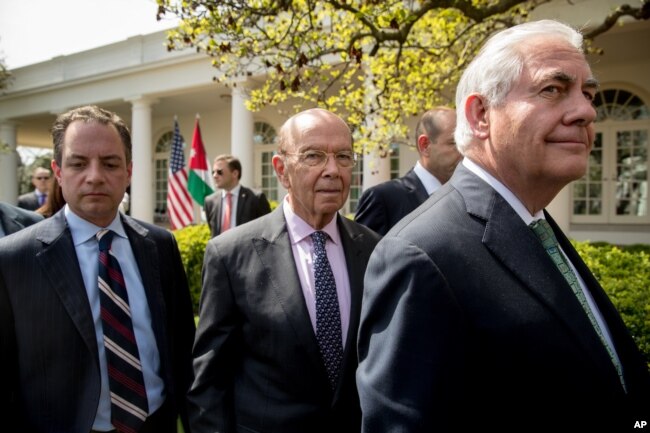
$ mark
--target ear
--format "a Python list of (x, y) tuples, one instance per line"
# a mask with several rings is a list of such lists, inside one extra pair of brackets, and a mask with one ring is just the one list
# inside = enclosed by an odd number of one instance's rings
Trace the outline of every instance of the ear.
[(429, 151), (430, 140), (429, 139), (425, 134), (423, 134), (419, 136), (417, 141), (418, 153), (428, 155)]
[(288, 190), (290, 186), (290, 183), (286, 174), (286, 167), (284, 159), (285, 158), (280, 155), (275, 154), (272, 159), (272, 164), (279, 180), (283, 187)]
[(128, 181), (127, 185), (130, 185), (131, 183), (132, 175), (133, 163), (132, 161), (127, 164)]
[(465, 116), (475, 136), (483, 141), (489, 137), (489, 126), (488, 107), (484, 97), (478, 94), (472, 94), (466, 99), (465, 108)]
[(52, 159), (51, 162), (51, 168), (58, 183), (59, 182), (60, 184), (60, 179), (61, 177), (60, 173), (61, 169), (58, 165), (55, 159)]

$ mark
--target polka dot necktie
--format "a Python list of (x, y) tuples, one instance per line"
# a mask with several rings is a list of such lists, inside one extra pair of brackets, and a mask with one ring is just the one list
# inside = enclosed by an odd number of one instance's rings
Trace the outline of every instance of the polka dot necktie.
[(134, 334), (128, 297), (124, 279), (119, 263), (110, 250), (114, 232), (103, 229), (96, 234), (99, 244), (99, 255), (98, 282), (100, 294), (101, 315), (107, 364), (111, 402), (111, 422), (120, 432), (131, 433), (137, 432), (148, 415), (148, 403), (136, 339)]
[(341, 323), (338, 299), (334, 277), (327, 256), (325, 246), (328, 235), (321, 231), (316, 231), (311, 235), (314, 248), (314, 274), (316, 293), (316, 335), (320, 350), (321, 356), (325, 365), (331, 389), (335, 389), (337, 384), (342, 360), (343, 351), (342, 346)]
[(625, 390), (625, 384), (621, 365), (611, 346), (607, 342), (582, 289), (574, 272), (570, 266), (567, 260), (559, 248), (559, 244), (549, 223), (544, 218), (531, 222), (530, 227), (540, 240), (547, 253), (550, 257), (569, 285), (584, 310), (601, 341), (604, 345), (617, 371), (621, 384)]

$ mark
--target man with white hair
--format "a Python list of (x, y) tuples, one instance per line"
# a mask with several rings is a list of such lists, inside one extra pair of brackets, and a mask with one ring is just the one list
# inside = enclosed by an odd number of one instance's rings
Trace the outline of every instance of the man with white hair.
[(598, 86), (583, 53), (581, 33), (555, 21), (545, 20), (516, 26), (494, 35), (464, 72), (457, 89), (457, 146), (464, 157), (449, 182), (414, 212), (398, 223), (374, 250), (366, 271), (359, 338), (359, 365), (357, 376), (364, 432), (467, 431), (621, 431), (633, 428), (635, 420), (647, 420), (650, 413), (650, 376), (645, 363), (616, 309), (574, 248), (545, 209), (563, 187), (584, 175), (594, 139), (595, 112), (592, 102)]

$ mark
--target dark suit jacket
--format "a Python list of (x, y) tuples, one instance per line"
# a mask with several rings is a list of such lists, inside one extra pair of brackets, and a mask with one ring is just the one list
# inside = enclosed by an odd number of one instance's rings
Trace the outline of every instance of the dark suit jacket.
[[(266, 214), (270, 213), (270, 206), (268, 201), (263, 192), (257, 193), (250, 189), (242, 186), (239, 191), (236, 213), (237, 226), (243, 224)], [(204, 204), (204, 208), (208, 224), (211, 230), (211, 236), (215, 237), (221, 232), (221, 191), (218, 191), (206, 197)]]
[(6, 236), (16, 232), (43, 219), (42, 215), (5, 203), (0, 202), (0, 223)]
[(364, 191), (359, 201), (355, 217), (356, 221), (372, 229), (383, 236), (400, 220), (414, 210), (428, 198), (427, 191), (412, 168), (405, 176), (379, 184)]
[(632, 430), (635, 420), (647, 420), (650, 413), (650, 379), (648, 369), (619, 315), (591, 272), (551, 218), (547, 216), (565, 252), (579, 271), (607, 323), (624, 370), (628, 391), (625, 395), (612, 361), (574, 294), (534, 234), (496, 191), (460, 164), (451, 180), (426, 202), (396, 226), (380, 241), (371, 257), (366, 274), (359, 337), (360, 364), (357, 377), (363, 415), (363, 432), (496, 431), (601, 431), (616, 432)]
[(351, 315), (339, 384), (334, 393), (330, 389), (326, 373), (304, 299), (282, 208), (280, 205), (274, 212), (226, 232), (208, 243), (203, 272), (203, 289), (198, 330), (194, 350), (194, 365), (195, 379), (189, 395), (192, 433), (215, 432), (274, 432), (283, 433), (358, 432), (360, 427), (360, 412), (354, 376), (357, 365), (356, 339), (364, 273), (369, 255), (380, 237), (372, 231), (341, 216), (337, 216), (350, 280), (351, 294)]
[(35, 191), (30, 192), (19, 196), (17, 202), (17, 206), (24, 209), (33, 211), (37, 209), (41, 206), (39, 202), (38, 197)]
[[(14, 425), (24, 432), (88, 433), (91, 429), (98, 405), (100, 389), (100, 374), (95, 330), (87, 296), (71, 236), (62, 210), (52, 217), (0, 240), (0, 417), (6, 425)], [(161, 356), (160, 373), (165, 383), (170, 420), (174, 430), (178, 412), (186, 419), (184, 396), (191, 380), (191, 349), (194, 333), (194, 323), (189, 292), (177, 245), (172, 235), (166, 230), (122, 215), (122, 220), (133, 250), (147, 295), (157, 346)]]

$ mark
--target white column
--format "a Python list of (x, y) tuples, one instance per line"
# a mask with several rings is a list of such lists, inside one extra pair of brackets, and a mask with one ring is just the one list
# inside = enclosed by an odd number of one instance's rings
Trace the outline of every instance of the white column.
[(16, 150), (17, 142), (17, 132), (15, 123), (8, 121), (1, 121), (0, 127), (0, 201), (2, 201), (14, 204), (17, 202), (18, 190), (18, 155)]
[(369, 188), (385, 181), (390, 180), (390, 156), (386, 155), (382, 157), (376, 148), (369, 153), (363, 155), (363, 184), (362, 186), (364, 191)]
[(572, 182), (561, 190), (546, 208), (546, 209), (551, 215), (565, 234), (569, 237), (569, 232), (571, 212), (571, 207), (572, 207), (570, 190), (574, 184)]
[(152, 106), (156, 101), (142, 97), (129, 100), (132, 104), (132, 124), (131, 129), (133, 150), (132, 148), (133, 171), (131, 185), (130, 215), (145, 222), (154, 223), (154, 181), (153, 158), (152, 127)]
[(245, 90), (240, 82), (238, 87), (233, 88), (232, 92), (231, 115), (231, 154), (239, 159), (242, 165), (242, 175), (240, 183), (250, 188), (255, 187), (254, 182), (254, 173), (256, 169), (254, 166), (254, 142), (253, 138), (254, 130), (254, 123), (253, 114), (245, 108), (246, 95)]

